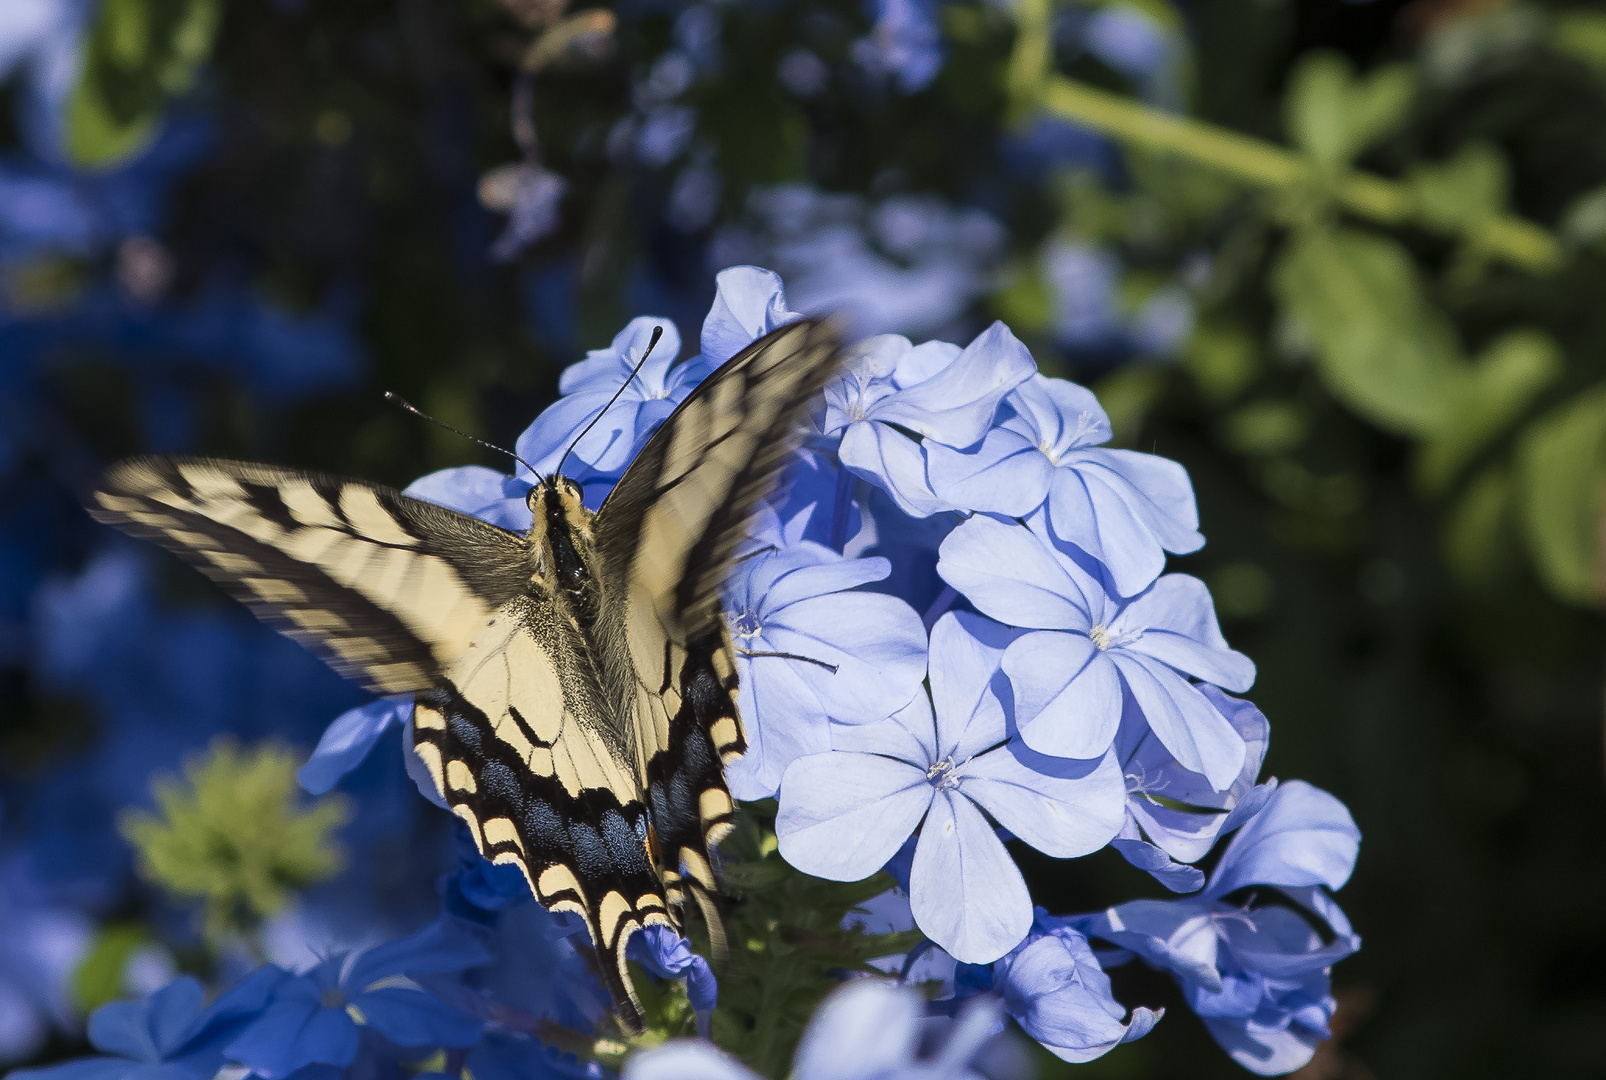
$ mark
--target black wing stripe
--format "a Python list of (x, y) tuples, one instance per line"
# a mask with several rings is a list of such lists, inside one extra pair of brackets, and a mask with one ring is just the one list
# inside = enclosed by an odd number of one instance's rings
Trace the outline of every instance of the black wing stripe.
[[(520, 866), (533, 893), (549, 910), (574, 912), (584, 918), (599, 955), (601, 973), (628, 1031), (640, 1032), (643, 1022), (640, 1004), (629, 979), (625, 953), (631, 935), (650, 924), (675, 925), (663, 901), (659, 877), (647, 853), (647, 812), (638, 800), (624, 800), (605, 788), (588, 788), (571, 794), (558, 779), (531, 771), (510, 745), (499, 738), (486, 715), (449, 685), (419, 696), (414, 725), (415, 745), (454, 811), (468, 823), (485, 858)], [(457, 762), (475, 779), (474, 791), (455, 787), (450, 783)]]
[(96, 512), (96, 516), (136, 536), (151, 540), (184, 557), (268, 624), (317, 653), (341, 674), (356, 679), (377, 693), (399, 693), (428, 687), (439, 675), (433, 653), (395, 615), (336, 582), (316, 566), (293, 559), (281, 551), (210, 519), (144, 500), (145, 510), (134, 510), (119, 499), (116, 510)]
[(273, 625), (317, 651), (338, 670), (385, 694), (432, 685), (439, 670), (465, 646), (480, 619), (528, 584), (524, 544), (517, 536), (456, 512), (414, 499), (391, 489), (330, 476), (253, 464), (194, 458), (145, 458), (128, 460), (109, 469), (92, 513), (99, 519), (156, 542), (187, 559)]

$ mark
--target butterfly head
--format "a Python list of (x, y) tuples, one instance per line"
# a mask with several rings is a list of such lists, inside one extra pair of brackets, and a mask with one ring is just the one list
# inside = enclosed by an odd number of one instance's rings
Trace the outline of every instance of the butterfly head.
[(589, 576), (593, 512), (584, 505), (582, 488), (577, 482), (560, 474), (554, 474), (541, 479), (527, 494), (527, 504), (533, 515), (531, 539), (535, 542), (539, 565), (555, 571), (565, 587), (579, 587)]

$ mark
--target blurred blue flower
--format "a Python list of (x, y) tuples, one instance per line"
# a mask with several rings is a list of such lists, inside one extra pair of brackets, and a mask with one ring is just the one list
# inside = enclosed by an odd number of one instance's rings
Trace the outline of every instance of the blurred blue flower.
[(701, 329), (700, 344), (704, 364), (708, 370), (719, 366), (762, 336), (802, 316), (788, 309), (781, 277), (772, 271), (753, 266), (732, 266), (716, 274), (716, 297)]
[(1056, 539), (1077, 546), (1107, 567), (1118, 594), (1131, 597), (1149, 586), (1163, 570), (1166, 552), (1190, 553), (1203, 546), (1192, 487), (1182, 465), (1156, 455), (1102, 447), (1112, 436), (1107, 415), (1091, 391), (1077, 384), (1038, 375), (1020, 384), (1004, 401), (1008, 411), (976, 446), (951, 442), (927, 447), (927, 474), (936, 496), (964, 508), (1022, 518), (1046, 504), (1045, 525)]
[(1001, 322), (996, 322), (962, 350), (945, 342), (932, 342), (916, 347), (900, 335), (872, 337), (857, 348), (842, 375), (827, 387), (822, 434), (840, 434), (839, 457), (846, 468), (886, 490), (904, 513), (917, 518), (963, 506), (936, 495), (928, 482), (926, 457), (930, 443), (964, 448), (984, 439), (1002, 399), (1037, 371), (1028, 351)]
[(881, 869), (919, 827), (909, 884), (913, 917), (926, 935), (957, 959), (972, 963), (992, 962), (1018, 944), (1030, 928), (1033, 908), (1024, 882), (983, 811), (1020, 840), (1059, 859), (1085, 855), (1106, 845), (1121, 826), (1123, 793), (1119, 770), (1111, 754), (1091, 763), (1046, 759), (1009, 738), (1007, 710), (995, 678), (1011, 634), (975, 615), (950, 612), (932, 627), (929, 667), (930, 697), (922, 694), (885, 722), (833, 730), (833, 750), (795, 760), (783, 776), (776, 830), (782, 856), (799, 870), (832, 880), (859, 880)]
[(195, 979), (185, 976), (171, 982), (142, 1002), (113, 1002), (98, 1009), (90, 1019), (88, 1036), (93, 1047), (113, 1056), (85, 1058), (37, 1070), (19, 1070), (9, 1074), (13, 1080), (210, 1080), (225, 1062), (224, 1044), (266, 1006), (283, 973), (271, 967), (258, 970), (209, 1006), (202, 1007), (207, 993)]
[(560, 222), (560, 204), (568, 183), (560, 176), (534, 163), (524, 162), (511, 164), (491, 171), (481, 180), (479, 194), (481, 203), (489, 209), (508, 213), (507, 227), (490, 248), (491, 257), (498, 261), (508, 261), (556, 229)]
[(1174, 892), (1192, 892), (1204, 885), (1204, 872), (1186, 864), (1204, 857), (1220, 836), (1230, 832), (1255, 815), (1276, 788), (1277, 780), (1255, 785), (1268, 747), (1269, 723), (1257, 707), (1207, 684), (1198, 688), (1244, 739), (1246, 751), (1242, 771), (1225, 792), (1214, 791), (1204, 777), (1181, 766), (1153, 733), (1131, 695), (1126, 694), (1116, 749), (1127, 783), (1127, 819), (1120, 836), (1111, 842), (1132, 864), (1148, 871)]
[(956, 976), (962, 994), (990, 990), (1001, 995), (1005, 1008), (1026, 1033), (1062, 1060), (1078, 1063), (1094, 1060), (1119, 1044), (1143, 1037), (1163, 1015), (1163, 1010), (1133, 1009), (1128, 1019), (1126, 1008), (1114, 999), (1110, 981), (1084, 935), (1066, 920), (1054, 918), (1038, 908), (1030, 934), (1024, 942), (989, 968), (965, 967)]
[[(944, 1037), (933, 1040), (933, 1021), (925, 1016), (920, 993), (895, 983), (871, 978), (851, 981), (828, 996), (817, 1009), (799, 1044), (789, 1076), (793, 1080), (966, 1080), (977, 1075), (967, 1068), (1001, 1030), (1000, 1008), (982, 997), (968, 1004), (955, 1022), (936, 1021)], [(759, 1080), (758, 1075), (707, 1041), (679, 1040), (637, 1054), (627, 1060), (621, 1080)]]
[(1273, 791), (1261, 810), (1236, 833), (1199, 896), (1167, 901), (1137, 900), (1075, 920), (1086, 936), (1107, 941), (1176, 977), (1188, 1002), (1220, 1044), (1244, 1067), (1264, 1075), (1286, 1073), (1306, 1064), (1326, 1030), (1336, 1004), (1329, 991), (1329, 966), (1358, 949), (1360, 941), (1327, 890), (1341, 889), (1353, 871), (1360, 834), (1347, 810), (1336, 798), (1301, 781), (1289, 781)]
[(854, 195), (829, 194), (795, 183), (754, 190), (748, 197), (744, 219), (722, 227), (714, 236), (710, 257), (716, 264), (754, 262), (777, 268), (787, 281), (788, 308), (811, 315), (833, 315), (854, 337), (892, 332), (916, 336), (940, 336), (960, 328), (970, 303), (993, 288), (994, 269), (1004, 253), (1005, 229), (991, 216), (978, 208), (957, 206), (933, 195), (897, 195), (875, 203)]
[[(1042, 249), (1040, 271), (1052, 297), (1051, 326), (1056, 342), (1071, 355), (1093, 366), (1106, 366), (1136, 357), (1171, 357), (1186, 343), (1194, 324), (1194, 303), (1185, 289), (1173, 284), (1158, 289), (1129, 311), (1121, 297), (1121, 261), (1113, 250), (1078, 240), (1050, 239)], [(1080, 152), (1074, 144), (1066, 141), (1065, 152)]]
[(654, 924), (632, 937), (627, 947), (629, 957), (646, 967), (649, 972), (662, 978), (683, 981), (692, 1008), (699, 1014), (709, 1013), (717, 1003), (718, 990), (717, 981), (707, 960), (693, 951), (689, 942), (667, 926)]
[(1159, 740), (1183, 767), (1203, 775), (1215, 791), (1226, 790), (1242, 770), (1246, 752), (1243, 737), (1187, 677), (1192, 676), (1239, 692), (1254, 680), (1254, 663), (1227, 646), (1219, 630), (1208, 589), (1196, 577), (1168, 574), (1130, 601), (1112, 596), (1095, 574), (1028, 527), (977, 515), (955, 529), (943, 542), (937, 571), (981, 612), (1007, 624), (1030, 629), (1011, 644), (1002, 662), (1014, 690), (1015, 719), (1024, 742), (1041, 753), (1084, 759), (1098, 758), (1111, 748), (1120, 724), (1124, 687), (1130, 691)]
[(940, 71), (945, 58), (937, 20), (937, 5), (931, 0), (874, 0), (876, 21), (869, 35), (855, 42), (851, 51), (852, 58), (876, 80), (891, 79), (903, 94), (917, 93), (930, 85)]
[(0, 1064), (26, 1060), (43, 1046), (53, 1030), (70, 1030), (79, 1021), (71, 1001), (71, 979), (94, 941), (95, 925), (88, 916), (70, 907), (49, 903), (32, 880), (22, 859), (9, 856), (0, 867)]
[(356, 1058), (360, 1040), (359, 1026), (370, 1028), (402, 1047), (444, 1046), (467, 1047), (479, 1038), (482, 1020), (451, 1006), (414, 983), (410, 977), (460, 971), (490, 962), (491, 956), (471, 924), (445, 916), (411, 937), (328, 959), (303, 975), (282, 974), (265, 1009), (225, 1046), (225, 1054), (268, 1080), (279, 1080), (308, 1065), (347, 1066)]
[(829, 722), (864, 723), (889, 716), (916, 695), (925, 674), (925, 633), (917, 613), (898, 597), (852, 590), (886, 576), (890, 566), (884, 558), (847, 559), (820, 545), (804, 541), (785, 550), (753, 556), (739, 563), (725, 587), (725, 607), (737, 656), (741, 711), (749, 744), (747, 754), (726, 769), (733, 796), (744, 801), (767, 798), (778, 790), (783, 772), (796, 758), (830, 748)]
[[(517, 441), (516, 452), (542, 476), (554, 470), (578, 433), (600, 415), (602, 419), (574, 445), (570, 469), (586, 466), (599, 476), (618, 477), (650, 435), (707, 373), (708, 368), (696, 359), (676, 364), (681, 345), (679, 332), (671, 321), (642, 316), (632, 320), (607, 349), (589, 351), (585, 360), (566, 368), (558, 384), (563, 397), (543, 411)], [(662, 337), (641, 370), (631, 377), (632, 369), (641, 361), (655, 329), (662, 327)], [(607, 403), (623, 385), (626, 389), (610, 407)], [(525, 472), (520, 466), (520, 479), (534, 481)]]

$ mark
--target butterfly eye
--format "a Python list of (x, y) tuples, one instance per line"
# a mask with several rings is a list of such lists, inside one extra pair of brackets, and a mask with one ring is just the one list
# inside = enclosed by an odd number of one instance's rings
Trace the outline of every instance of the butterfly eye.
[(564, 478), (565, 489), (576, 499), (581, 499), (583, 494), (581, 486), (576, 482), (567, 478)]

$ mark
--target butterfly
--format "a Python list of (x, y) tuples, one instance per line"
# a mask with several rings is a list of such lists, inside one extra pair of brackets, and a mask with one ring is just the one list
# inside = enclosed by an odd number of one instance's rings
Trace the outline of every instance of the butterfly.
[(753, 513), (797, 443), (812, 402), (842, 361), (835, 332), (821, 320), (803, 320), (773, 331), (713, 371), (653, 433), (595, 514), (583, 505), (580, 485), (557, 473), (539, 478), (526, 497), (534, 522), (525, 536), (365, 481), (263, 465), (201, 458), (139, 457), (111, 466), (93, 500), (94, 517), (177, 552), (268, 621), (377, 694), (413, 694), (414, 746), (447, 804), (467, 824), (484, 858), (519, 867), (542, 905), (583, 918), (622, 1027), (638, 1033), (644, 1020), (625, 957), (630, 937), (651, 924), (680, 930), (688, 897), (701, 910), (717, 949), (722, 942), (713, 849), (732, 827), (734, 808), (722, 770), (746, 748), (734, 657), (719, 594)]

